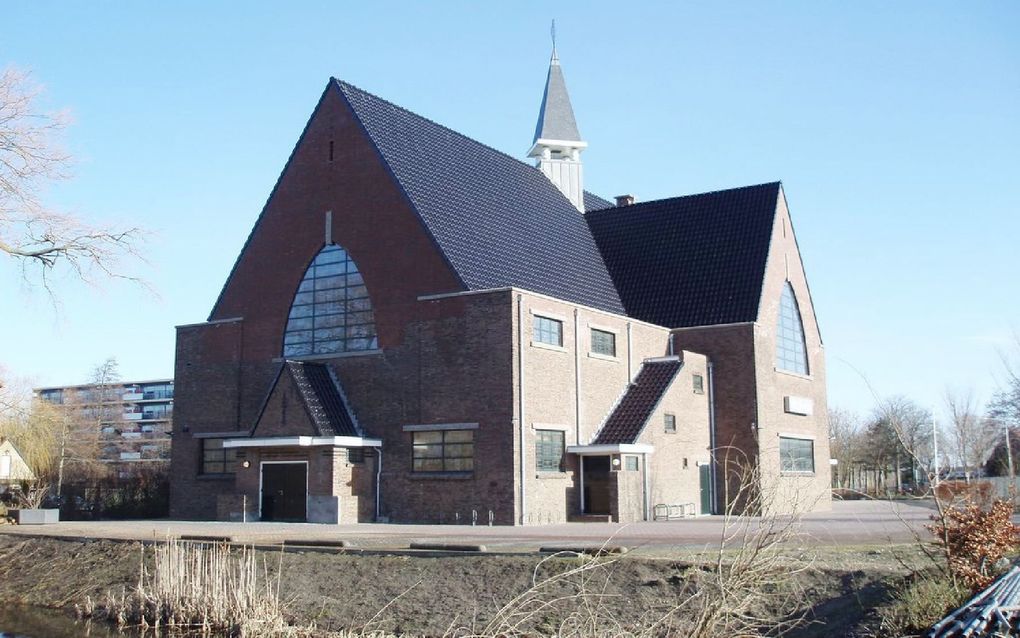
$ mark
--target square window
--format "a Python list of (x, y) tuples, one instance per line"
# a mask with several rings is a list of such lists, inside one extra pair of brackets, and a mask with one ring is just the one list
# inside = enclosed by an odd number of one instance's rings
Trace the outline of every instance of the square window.
[(616, 335), (612, 332), (591, 328), (591, 352), (594, 353), (614, 357), (616, 356)]
[(473, 470), (474, 430), (438, 430), (413, 432), (412, 437), (412, 472), (468, 472)]
[(223, 447), (224, 439), (214, 438), (206, 438), (201, 440), (201, 475), (231, 474), (236, 471), (236, 449)]
[(666, 413), (664, 416), (664, 433), (676, 433), (676, 419), (675, 415)]
[(625, 463), (625, 471), (638, 471), (639, 467), (639, 458), (636, 456), (630, 455), (624, 457)]
[(562, 471), (562, 464), (565, 447), (565, 432), (558, 430), (536, 430), (536, 471), (543, 471), (558, 472)]
[(562, 346), (562, 321), (535, 315), (533, 325), (533, 338), (535, 342), (558, 346)]
[(814, 457), (814, 441), (810, 439), (803, 439), (788, 437), (780, 437), (780, 468), (782, 472), (811, 473), (815, 472)]

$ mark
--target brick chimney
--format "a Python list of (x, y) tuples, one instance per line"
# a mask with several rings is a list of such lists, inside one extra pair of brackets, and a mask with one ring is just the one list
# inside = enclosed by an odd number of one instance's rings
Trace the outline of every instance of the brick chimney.
[(615, 197), (616, 205), (618, 207), (628, 206), (635, 203), (635, 197), (630, 194), (625, 194), (623, 195), (619, 195)]

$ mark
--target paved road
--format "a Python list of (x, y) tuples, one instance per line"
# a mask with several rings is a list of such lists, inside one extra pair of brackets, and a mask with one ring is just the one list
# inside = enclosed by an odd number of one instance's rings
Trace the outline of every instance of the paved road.
[[(247, 523), (187, 522), (160, 520), (128, 521), (68, 522), (42, 526), (1, 526), (0, 533), (119, 539), (160, 540), (173, 536), (190, 535), (230, 536), (235, 542), (270, 544), (288, 540), (311, 541), (349, 541), (359, 548), (376, 550), (405, 549), (411, 542), (482, 544), (495, 551), (533, 551), (541, 547), (597, 546), (606, 543), (625, 546), (647, 553), (715, 547), (724, 533), (735, 534), (738, 541), (742, 524), (755, 528), (761, 523), (755, 519), (731, 519), (728, 526), (725, 518), (716, 515), (679, 521), (622, 524), (606, 523), (570, 523), (525, 527), (377, 524), (337, 525), (287, 523)], [(931, 538), (924, 528), (933, 509), (929, 502), (834, 501), (832, 512), (804, 515), (790, 544), (809, 546), (880, 545), (914, 542), (917, 537)]]

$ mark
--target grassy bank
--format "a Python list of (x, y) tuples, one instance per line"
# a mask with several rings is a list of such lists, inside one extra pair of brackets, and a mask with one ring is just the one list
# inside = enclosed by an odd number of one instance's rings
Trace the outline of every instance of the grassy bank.
[[(668, 610), (684, 602), (694, 608), (692, 584), (711, 571), (698, 566), (711, 563), (712, 556), (695, 554), (655, 558), (623, 557), (577, 575), (578, 559), (541, 560), (534, 555), (425, 557), (394, 555), (376, 556), (299, 550), (280, 555), (279, 551), (255, 551), (256, 559), (268, 566), (271, 577), (278, 578), (280, 598), (288, 622), (304, 626), (314, 624), (320, 632), (348, 629), (434, 636), (448, 635), (454, 630), (481, 633), (486, 626), (519, 622), (530, 631), (547, 634), (563, 631), (563, 622), (592, 623), (610, 635), (625, 635), (660, 621)], [(103, 541), (85, 542), (38, 538), (25, 539), (0, 534), (0, 604), (19, 603), (62, 608), (135, 589), (143, 553), (138, 543)], [(790, 562), (787, 567), (796, 586), (798, 610), (806, 614), (807, 623), (789, 635), (802, 637), (871, 635), (875, 619), (874, 608), (884, 602), (917, 558), (915, 549), (907, 547), (827, 549), (813, 555), (810, 564)], [(663, 634), (687, 621), (681, 613), (657, 628)], [(535, 591), (535, 579), (549, 581), (545, 588)], [(575, 626), (574, 632), (585, 636), (590, 630)], [(146, 559), (151, 569), (151, 548)]]

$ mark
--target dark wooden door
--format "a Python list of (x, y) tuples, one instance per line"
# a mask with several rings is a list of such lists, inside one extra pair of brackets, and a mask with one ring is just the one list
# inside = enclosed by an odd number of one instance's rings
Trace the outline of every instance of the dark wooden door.
[(307, 465), (303, 463), (275, 463), (262, 465), (262, 521), (291, 521), (302, 522), (306, 521), (306, 481)]
[(712, 469), (710, 464), (699, 465), (700, 490), (701, 514), (712, 514), (711, 473)]

